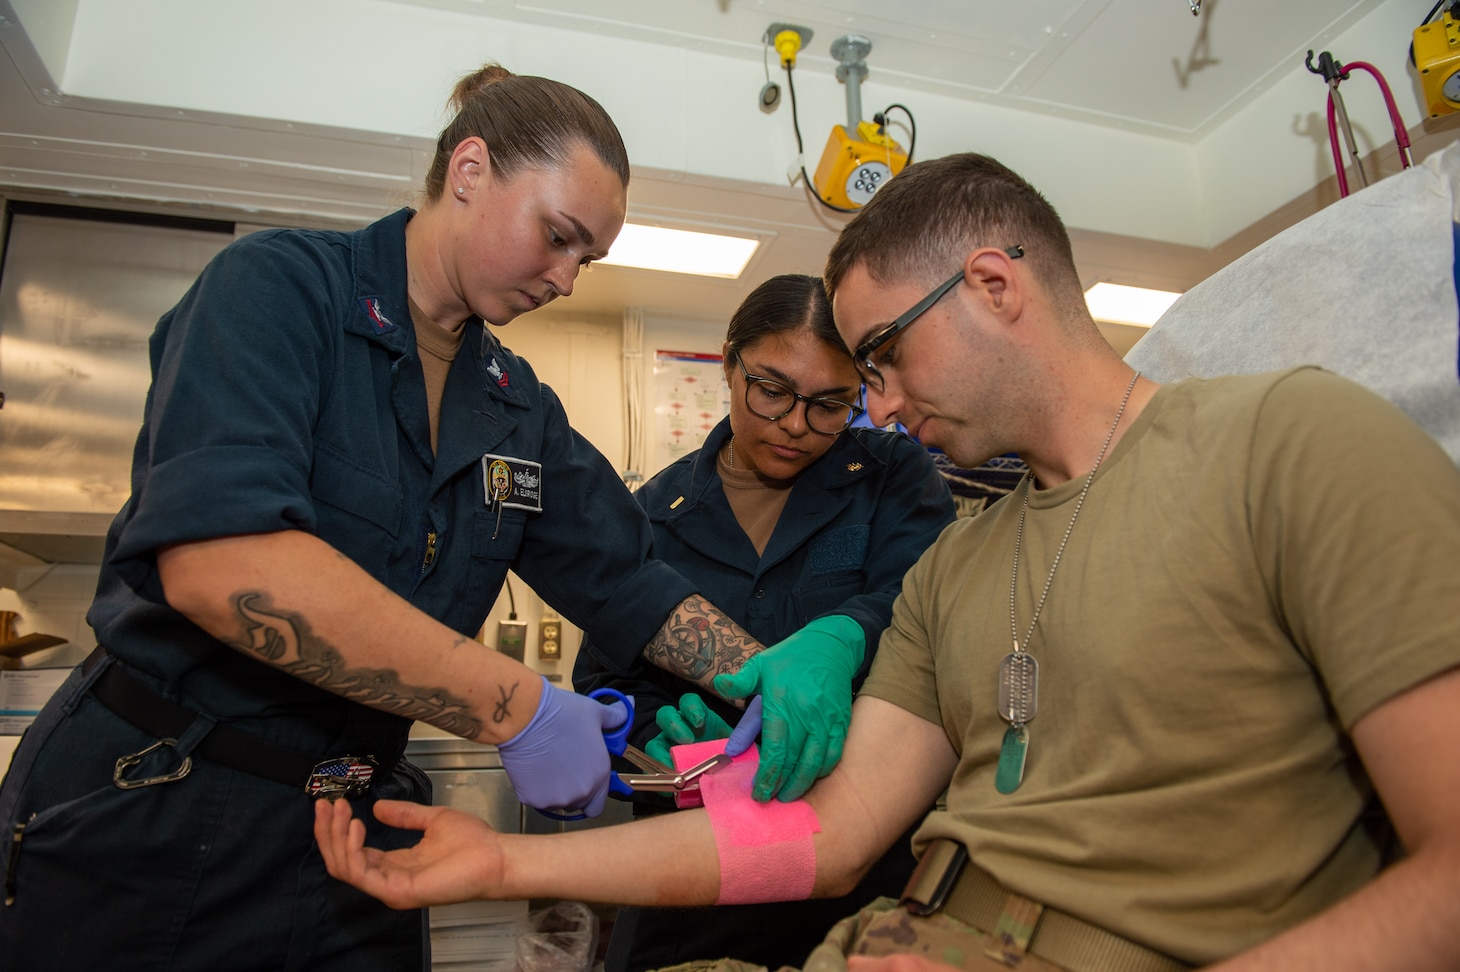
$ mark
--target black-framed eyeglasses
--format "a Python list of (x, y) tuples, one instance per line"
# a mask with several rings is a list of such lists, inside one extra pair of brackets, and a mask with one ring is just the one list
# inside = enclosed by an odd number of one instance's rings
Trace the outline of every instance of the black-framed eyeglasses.
[[(893, 341), (915, 321), (965, 277), (962, 268), (957, 273), (940, 284), (910, 309), (860, 343), (853, 353), (854, 361), (865, 384), (877, 392), (884, 389), (884, 377), (872, 357)], [(1020, 259), (1026, 254), (1023, 245), (1016, 245), (1004, 249), (1004, 253), (1012, 259)]]
[(740, 354), (736, 353), (737, 363), (746, 381), (745, 402), (750, 411), (760, 418), (772, 421), (785, 417), (801, 402), (805, 403), (806, 424), (812, 431), (825, 435), (837, 435), (846, 429), (864, 410), (857, 405), (831, 398), (803, 396), (776, 380), (750, 374), (744, 364)]

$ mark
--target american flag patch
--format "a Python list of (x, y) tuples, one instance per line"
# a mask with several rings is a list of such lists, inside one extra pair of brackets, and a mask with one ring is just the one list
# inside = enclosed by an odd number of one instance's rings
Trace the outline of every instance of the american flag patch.
[(378, 765), (372, 757), (356, 757), (350, 756), (324, 761), (315, 766), (306, 787), (306, 794), (312, 797), (353, 797), (361, 795), (369, 788), (374, 772)]

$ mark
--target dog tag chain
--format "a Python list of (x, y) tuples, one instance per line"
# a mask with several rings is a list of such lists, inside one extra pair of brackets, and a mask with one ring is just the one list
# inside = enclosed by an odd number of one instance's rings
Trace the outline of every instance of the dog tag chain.
[(1032, 470), (1024, 483), (1025, 492), (1017, 526), (1010, 586), (1010, 619), (1013, 642), (1012, 651), (1001, 659), (998, 672), (997, 712), (1008, 725), (1001, 744), (995, 777), (995, 789), (1002, 794), (1011, 794), (1022, 784), (1030, 739), (1028, 724), (1037, 714), (1039, 671), (1038, 662), (1027, 650), (1065, 548), (1097, 472), (1110, 445), (1140, 375), (1138, 371), (1131, 379), (1111, 427), (1081, 490), (1069, 523), (1058, 547), (1022, 644), (1018, 637), (1016, 606), (1017, 579), (1022, 540), (1033, 483)]

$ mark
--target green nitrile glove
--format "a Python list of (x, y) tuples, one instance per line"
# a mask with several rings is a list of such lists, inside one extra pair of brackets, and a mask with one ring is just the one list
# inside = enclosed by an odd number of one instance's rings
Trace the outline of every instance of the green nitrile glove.
[(681, 697), (677, 706), (661, 706), (656, 713), (656, 723), (662, 731), (645, 745), (645, 751), (649, 756), (670, 767), (674, 766), (669, 747), (729, 737), (732, 729), (718, 714), (708, 708), (701, 697), (694, 693), (687, 693)]
[(737, 673), (715, 676), (714, 690), (727, 699), (745, 698), (760, 692), (764, 705), (759, 765), (752, 797), (763, 802), (777, 795), (783, 802), (797, 799), (839, 762), (850, 719), (852, 678), (863, 663), (866, 636), (860, 624), (848, 616), (834, 615), (815, 619), (799, 631), (751, 658)]

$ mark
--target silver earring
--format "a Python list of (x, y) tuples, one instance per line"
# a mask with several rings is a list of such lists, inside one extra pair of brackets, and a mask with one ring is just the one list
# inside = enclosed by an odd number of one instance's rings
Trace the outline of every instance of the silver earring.
[(457, 187), (455, 191), (459, 195), (464, 195), (465, 191), (464, 187)]

